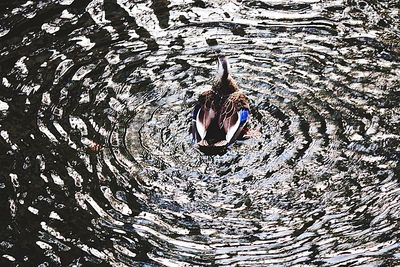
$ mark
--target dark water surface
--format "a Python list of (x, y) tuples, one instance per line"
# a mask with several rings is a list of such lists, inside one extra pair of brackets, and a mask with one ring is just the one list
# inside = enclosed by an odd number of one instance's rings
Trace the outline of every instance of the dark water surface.
[[(328, 1), (306, 0), (294, 1), (272, 0), (268, 1), (94, 0), (5, 1), (0, 2), (0, 266), (251, 266), (400, 266), (400, 28), (399, 1)], [(216, 67), (215, 57), (219, 51), (229, 56), (234, 76), (251, 101), (253, 129), (262, 135), (236, 143), (224, 156), (206, 156), (192, 146), (189, 132), (190, 114), (199, 92), (208, 88)]]

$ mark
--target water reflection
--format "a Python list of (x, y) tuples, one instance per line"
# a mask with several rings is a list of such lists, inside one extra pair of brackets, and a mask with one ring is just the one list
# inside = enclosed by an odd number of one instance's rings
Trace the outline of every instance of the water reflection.
[[(399, 7), (396, 1), (357, 1), (241, 1), (237, 2), (215, 1), (91, 1), (58, 0), (46, 3), (3, 3), (0, 30), (0, 158), (0, 194), (3, 216), (0, 243), (2, 262), (7, 265), (75, 266), (98, 265), (126, 266), (137, 265), (322, 265), (399, 265), (399, 134)], [(192, 109), (200, 92), (207, 89), (215, 70), (214, 57), (220, 51), (230, 56), (235, 77), (243, 91), (249, 96), (252, 108), (252, 128), (262, 135), (236, 144), (223, 156), (206, 156), (192, 146), (189, 130)]]

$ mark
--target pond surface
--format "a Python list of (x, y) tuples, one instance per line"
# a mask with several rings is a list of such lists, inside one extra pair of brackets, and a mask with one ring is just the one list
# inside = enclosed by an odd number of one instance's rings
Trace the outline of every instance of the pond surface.
[[(400, 60), (400, 6), (398, 1), (326, 1), (308, 0), (292, 1), (272, 0), (268, 1), (94, 0), (56, 0), (52, 1), (1, 1), (0, 8), (0, 196), (1, 203), (0, 266), (340, 266), (400, 266)], [(224, 155), (207, 156), (193, 147), (189, 130), (192, 109), (200, 92), (209, 88), (216, 71), (216, 57), (220, 52), (229, 56), (234, 77), (251, 102), (251, 128), (260, 133), (253, 138), (235, 143)]]

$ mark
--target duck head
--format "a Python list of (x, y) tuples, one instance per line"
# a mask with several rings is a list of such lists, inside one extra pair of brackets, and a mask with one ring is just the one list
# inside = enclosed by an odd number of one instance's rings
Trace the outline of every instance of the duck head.
[(229, 63), (227, 57), (226, 57), (223, 55), (222, 55), (218, 57), (218, 67), (217, 78), (222, 81), (227, 80), (227, 79), (229, 75)]

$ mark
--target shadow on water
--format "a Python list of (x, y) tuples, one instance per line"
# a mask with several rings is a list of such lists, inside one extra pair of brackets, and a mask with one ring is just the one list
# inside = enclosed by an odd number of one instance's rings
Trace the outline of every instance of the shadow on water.
[[(0, 235), (1, 266), (177, 266), (184, 265), (251, 266), (281, 265), (296, 266), (395, 266), (400, 264), (399, 124), (400, 120), (399, 6), (397, 1), (206, 1), (55, 0), (46, 2), (22, 1), (0, 3), (0, 208), (2, 216)], [(220, 52), (229, 55), (234, 77), (249, 98), (252, 112), (251, 126), (259, 135), (237, 142), (221, 155), (206, 155), (193, 146), (188, 128), (191, 122), (191, 112), (200, 92), (209, 88), (215, 71), (215, 55)]]

